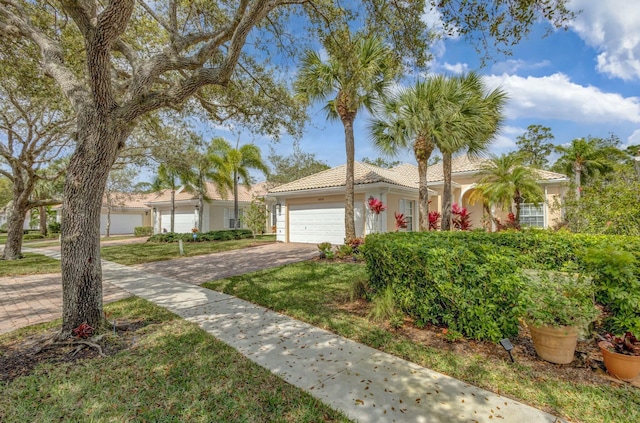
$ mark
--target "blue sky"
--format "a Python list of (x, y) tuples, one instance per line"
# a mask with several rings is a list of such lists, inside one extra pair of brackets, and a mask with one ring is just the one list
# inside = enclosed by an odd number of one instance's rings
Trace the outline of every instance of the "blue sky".
[[(513, 56), (496, 56), (480, 69), (480, 56), (464, 38), (450, 38), (437, 43), (432, 50), (434, 57), (429, 72), (453, 75), (464, 71), (477, 70), (491, 88), (499, 86), (508, 93), (510, 100), (506, 108), (507, 119), (504, 128), (494, 141), (488, 152), (498, 154), (514, 150), (516, 137), (524, 133), (528, 125), (539, 124), (550, 127), (555, 137), (554, 144), (565, 144), (576, 138), (588, 136), (606, 137), (612, 132), (621, 139), (623, 146), (640, 143), (640, 2), (636, 0), (571, 0), (569, 8), (582, 11), (567, 30), (556, 30), (546, 37), (542, 37), (549, 27), (543, 22), (538, 23), (529, 37), (513, 48)], [(320, 104), (308, 108), (311, 119), (300, 142), (303, 151), (315, 153), (317, 158), (334, 167), (345, 162), (344, 133), (340, 122), (326, 121)], [(380, 155), (372, 146), (366, 130), (368, 115), (364, 112), (358, 115), (355, 126), (356, 148), (356, 161), (365, 157), (374, 158)], [(293, 140), (286, 136), (277, 144), (256, 135), (250, 141), (260, 146), (266, 156), (272, 144), (280, 154), (285, 155), (291, 153)], [(425, 12), (424, 19), (433, 24), (439, 23), (437, 14)], [(402, 161), (415, 163), (411, 152), (399, 156)], [(218, 130), (210, 135), (227, 135)]]

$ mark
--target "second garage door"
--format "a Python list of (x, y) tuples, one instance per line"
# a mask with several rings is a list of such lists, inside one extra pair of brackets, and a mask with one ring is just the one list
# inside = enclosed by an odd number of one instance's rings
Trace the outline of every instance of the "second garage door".
[[(329, 242), (333, 244), (343, 244), (345, 236), (344, 219), (344, 203), (328, 203), (324, 204), (289, 205), (289, 242), (316, 243)], [(356, 233), (360, 235), (362, 224), (362, 208), (357, 206), (355, 210), (356, 222)]]

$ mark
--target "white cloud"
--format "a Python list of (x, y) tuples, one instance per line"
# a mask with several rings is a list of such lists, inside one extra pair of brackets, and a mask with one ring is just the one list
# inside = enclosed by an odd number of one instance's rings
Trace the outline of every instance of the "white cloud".
[(445, 62), (441, 67), (448, 71), (457, 75), (459, 75), (468, 72), (469, 69), (468, 64), (464, 63), (448, 64), (450, 63)]
[(518, 127), (510, 126), (505, 126), (495, 138), (491, 144), (490, 150), (492, 154), (498, 154), (509, 151), (514, 150), (516, 147), (515, 138), (518, 136), (523, 134), (526, 130)]
[(628, 138), (627, 141), (626, 146), (636, 145), (640, 145), (640, 129), (636, 129)]
[(565, 120), (572, 122), (599, 123), (625, 122), (640, 123), (640, 97), (624, 97), (617, 93), (607, 93), (594, 86), (583, 86), (572, 82), (566, 74), (558, 73), (547, 76), (541, 77), (522, 77), (515, 75), (492, 75), (484, 78), (491, 88), (501, 86), (508, 94), (510, 99), (506, 108), (507, 118), (536, 118)]
[(570, 26), (586, 43), (600, 52), (597, 58), (597, 70), (602, 73), (625, 80), (640, 79), (640, 16), (640, 2), (625, 0), (609, 0), (605, 1), (583, 0), (571, 0), (569, 6), (571, 10), (581, 11)]
[(550, 66), (551, 62), (548, 60), (544, 60), (539, 62), (531, 63), (521, 59), (510, 59), (505, 61), (496, 63), (491, 67), (491, 72), (495, 74), (504, 74), (502, 73), (512, 74), (516, 73), (521, 70), (525, 70), (538, 69)]

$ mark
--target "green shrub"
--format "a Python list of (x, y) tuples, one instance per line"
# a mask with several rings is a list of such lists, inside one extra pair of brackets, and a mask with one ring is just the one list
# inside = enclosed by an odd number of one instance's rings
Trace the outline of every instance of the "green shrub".
[(134, 230), (134, 235), (138, 237), (147, 236), (152, 236), (153, 234), (153, 227), (149, 226), (144, 226), (140, 227), (135, 227)]
[(375, 293), (391, 288), (396, 304), (406, 313), (416, 320), (447, 326), (451, 330), (459, 332), (470, 338), (494, 341), (517, 334), (518, 323), (514, 308), (525, 279), (513, 249), (488, 245), (454, 236), (434, 236), (430, 233), (388, 233), (368, 235), (364, 254), (370, 278), (370, 285)]
[(61, 223), (59, 222), (51, 222), (47, 225), (49, 232), (56, 234), (59, 234), (61, 231)]
[(149, 237), (148, 242), (177, 242), (181, 239), (187, 242), (217, 241), (234, 240), (248, 238), (252, 237), (252, 231), (245, 229), (234, 229), (230, 230), (226, 230), (212, 231), (204, 233), (199, 233), (194, 240), (193, 233), (169, 233), (157, 234)]
[(368, 316), (372, 321), (380, 322), (391, 319), (397, 312), (396, 304), (393, 290), (391, 286), (387, 286), (373, 297), (371, 310)]
[(42, 239), (46, 237), (40, 233), (28, 233), (24, 235), (23, 236), (23, 240), (29, 240)]

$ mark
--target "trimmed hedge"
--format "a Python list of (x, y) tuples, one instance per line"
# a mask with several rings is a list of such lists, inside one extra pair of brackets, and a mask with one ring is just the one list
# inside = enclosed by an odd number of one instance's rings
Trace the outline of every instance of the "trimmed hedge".
[(137, 236), (152, 236), (153, 234), (153, 227), (149, 226), (144, 226), (142, 227), (135, 227), (134, 230), (134, 235)]
[(181, 239), (188, 242), (216, 241), (235, 240), (253, 237), (252, 232), (246, 229), (234, 229), (230, 230), (211, 231), (206, 233), (198, 233), (194, 241), (193, 233), (169, 233), (157, 234), (150, 237), (146, 242), (177, 242)]
[[(519, 232), (506, 231), (497, 233), (475, 232), (433, 232), (381, 234), (367, 237), (365, 253), (373, 285), (376, 289), (383, 287), (399, 278), (403, 285), (414, 284), (423, 274), (411, 269), (416, 266), (445, 266), (442, 261), (434, 260), (432, 252), (425, 256), (425, 251), (438, 248), (447, 249), (463, 247), (475, 254), (472, 265), (482, 269), (497, 255), (503, 256), (504, 262), (498, 265), (514, 266), (517, 273), (521, 267), (539, 270), (563, 270), (580, 271), (593, 278), (597, 288), (596, 299), (607, 308), (611, 315), (606, 322), (607, 328), (618, 333), (630, 330), (640, 333), (640, 238), (629, 236), (575, 234), (567, 232), (555, 232), (539, 230), (528, 230)], [(473, 277), (468, 280), (461, 275), (467, 271), (461, 268), (457, 271), (463, 284), (480, 283)], [(493, 299), (496, 293), (490, 291), (484, 299), (497, 307), (498, 303)], [(393, 254), (397, 264), (390, 264), (385, 261), (385, 254)], [(512, 281), (505, 281), (506, 288), (510, 290), (513, 286)], [(489, 255), (476, 252), (490, 250)], [(381, 243), (388, 252), (380, 251)], [(382, 260), (382, 265), (374, 264), (378, 260)], [(449, 324), (438, 317), (440, 323)], [(471, 332), (461, 330), (465, 335)], [(459, 254), (467, 252), (460, 249)], [(416, 312), (406, 311), (411, 315)]]
[(470, 338), (494, 341), (517, 334), (518, 321), (514, 311), (520, 291), (526, 279), (515, 257), (517, 251), (504, 247), (495, 247), (454, 237), (433, 237), (426, 233), (389, 233), (368, 235), (363, 252), (370, 277), (370, 285), (374, 292), (382, 292), (389, 284), (392, 288), (396, 304), (419, 324), (431, 323), (441, 324)]

